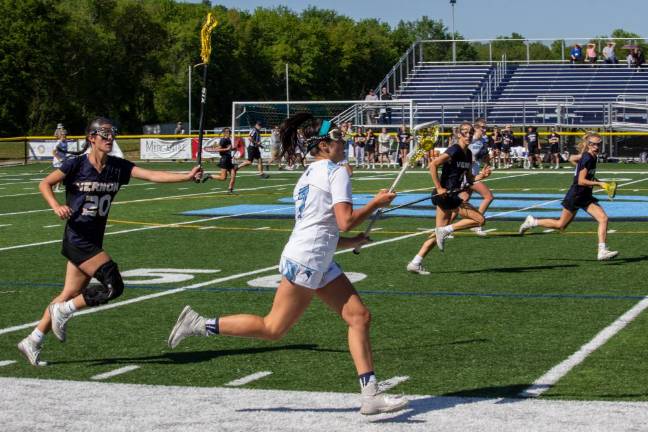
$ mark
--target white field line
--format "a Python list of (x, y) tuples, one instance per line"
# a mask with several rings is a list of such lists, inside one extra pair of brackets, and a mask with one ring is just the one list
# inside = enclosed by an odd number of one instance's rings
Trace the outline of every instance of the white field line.
[[(230, 215), (218, 216), (174, 223), (155, 225), (136, 228), (125, 230), (110, 232), (106, 232), (105, 235), (114, 235), (135, 232), (157, 229), (168, 228), (172, 228), (183, 225), (200, 223), (205, 222), (241, 216), (246, 216), (255, 214), (270, 213), (270, 212), (283, 210), (286, 207), (282, 206), (269, 209)], [(0, 252), (8, 250), (18, 249), (43, 245), (50, 244), (60, 243), (61, 239), (47, 241), (27, 244), (11, 246), (0, 248)]]
[[(526, 176), (540, 174), (538, 173), (522, 173), (524, 174), (511, 175), (500, 177), (490, 177), (484, 180), (481, 181), (483, 182), (487, 182), (492, 181), (512, 178)], [(426, 187), (424, 188), (420, 188), (401, 191), (400, 193), (407, 193), (420, 191), (424, 191), (432, 189), (434, 187)]]
[(134, 365), (129, 365), (104, 373), (99, 374), (90, 378), (93, 380), (102, 380), (106, 379), (132, 371), (140, 368), (140, 366)]
[[(9, 183), (0, 183), (0, 186), (8, 186), (21, 184), (34, 183), (38, 181), (31, 180), (29, 181), (21, 181)], [(10, 180), (8, 179), (2, 179), (5, 180)]]
[(271, 228), (268, 226), (263, 226), (265, 227), (254, 228), (254, 230), (267, 230)]
[[(227, 191), (223, 189), (218, 189), (211, 192), (207, 192), (165, 196), (161, 197), (140, 199), (134, 200), (113, 202), (111, 206), (118, 205), (146, 202), (157, 201), (171, 199), (181, 199), (187, 197), (201, 196), (219, 194), (225, 194)], [(6, 213), (0, 213), (0, 216), (6, 216), (26, 214), (40, 212), (51, 212), (50, 207), (45, 209), (41, 209)], [(263, 186), (261, 187), (238, 189), (238, 191), (250, 191), (262, 189), (273, 188), (277, 186)], [(285, 185), (291, 185), (290, 183)]]
[(584, 345), (577, 351), (562, 362), (556, 365), (541, 377), (536, 380), (530, 387), (521, 392), (520, 396), (525, 397), (537, 397), (549, 389), (576, 366), (584, 361), (590, 354), (603, 345), (632, 321), (643, 311), (648, 307), (648, 297), (645, 297), (633, 307), (608, 326), (602, 330), (590, 341)]
[(3, 360), (5, 361), (0, 361), (0, 367), (8, 366), (9, 365), (16, 363), (16, 361), (12, 360)]
[(406, 381), (411, 377), (408, 376), (396, 376), (389, 379), (382, 381), (378, 383), (379, 389), (382, 391), (387, 391), (400, 384)]
[(617, 230), (613, 229), (611, 229), (607, 231), (608, 234), (612, 234), (617, 232)]
[(493, 228), (489, 229), (483, 230), (484, 233), (487, 233), (497, 231), (497, 228)]
[(28, 193), (13, 194), (7, 195), (0, 195), (0, 198), (17, 197), (33, 195), (38, 195), (41, 193), (39, 192), (32, 192)]
[(62, 225), (58, 224), (54, 224), (52, 225), (48, 225), (42, 227), (44, 228), (50, 228), (59, 227)]
[(263, 378), (272, 374), (272, 372), (268, 371), (262, 371), (237, 379), (225, 384), (225, 386), (229, 386), (233, 387), (242, 386), (249, 383)]
[(542, 231), (545, 233), (550, 233), (556, 230), (554, 229), (546, 229)]
[(12, 226), (12, 224), (0, 224), (0, 227), (5, 227)]

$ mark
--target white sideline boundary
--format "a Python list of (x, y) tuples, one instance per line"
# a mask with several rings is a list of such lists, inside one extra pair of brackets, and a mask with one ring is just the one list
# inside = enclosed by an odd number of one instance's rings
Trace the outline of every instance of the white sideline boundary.
[(134, 365), (128, 365), (123, 367), (107, 372), (95, 375), (96, 376), (91, 377), (91, 380), (103, 380), (127, 373), (131, 371), (136, 370), (140, 368), (140, 366)]
[(242, 386), (251, 382), (258, 380), (267, 376), (271, 375), (273, 373), (270, 371), (263, 371), (252, 374), (231, 381), (224, 385), (230, 387), (235, 387)]
[(8, 378), (0, 378), (0, 407), (0, 423), (5, 431), (48, 430), (63, 430), (67, 432), (114, 431), (203, 432), (209, 430), (227, 431), (354, 432), (428, 432), (433, 430), (452, 431), (509, 432), (564, 431), (577, 432), (643, 430), (648, 422), (648, 402), (598, 402), (495, 398), (474, 398), (419, 395), (407, 395), (411, 406), (405, 411), (374, 416), (359, 415), (360, 393), (343, 393), (265, 390), (217, 387), (190, 387)]

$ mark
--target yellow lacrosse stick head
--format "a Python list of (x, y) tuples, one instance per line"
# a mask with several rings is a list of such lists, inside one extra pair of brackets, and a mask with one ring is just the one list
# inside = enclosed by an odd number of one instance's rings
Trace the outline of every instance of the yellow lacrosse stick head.
[(610, 200), (613, 200), (616, 194), (617, 187), (617, 183), (614, 181), (610, 182), (607, 182), (603, 184), (603, 190), (605, 190)]
[(416, 131), (416, 150), (410, 159), (410, 166), (414, 165), (430, 151), (434, 149), (439, 136), (440, 130), (439, 124), (434, 126)]
[(216, 26), (218, 25), (218, 21), (214, 17), (212, 13), (208, 13), (206, 20), (201, 29), (201, 57), (203, 64), (208, 64), (211, 52), (211, 34)]

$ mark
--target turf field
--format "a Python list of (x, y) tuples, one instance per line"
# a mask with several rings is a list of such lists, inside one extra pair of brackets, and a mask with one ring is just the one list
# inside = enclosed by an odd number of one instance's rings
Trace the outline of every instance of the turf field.
[[(358, 280), (355, 284), (372, 312), (372, 341), (379, 380), (400, 377), (394, 390), (407, 394), (515, 399), (531, 387), (541, 399), (648, 401), (648, 346), (645, 335), (648, 319), (641, 303), (648, 294), (648, 168), (640, 165), (602, 165), (598, 165), (598, 178), (616, 180), (620, 186), (614, 203), (599, 193), (602, 205), (610, 215), (608, 245), (621, 253), (613, 262), (596, 261), (596, 223), (585, 215), (562, 233), (535, 229), (521, 238), (516, 232), (525, 214), (558, 215), (561, 196), (572, 181), (572, 170), (498, 170), (487, 180), (496, 198), (489, 210), (486, 239), (469, 232), (456, 233), (443, 254), (435, 249), (423, 262), (433, 273), (426, 277), (405, 272), (405, 268), (434, 224), (429, 200), (378, 222), (373, 244), (357, 256), (341, 250), (335, 259)], [(253, 389), (356, 393), (358, 385), (347, 347), (345, 325), (317, 299), (292, 331), (279, 342), (214, 337), (189, 339), (172, 351), (166, 345), (167, 336), (184, 304), (190, 304), (200, 313), (213, 316), (242, 312), (263, 314), (270, 309), (278, 259), (294, 223), (286, 208), (299, 172), (270, 172), (270, 179), (259, 179), (251, 170), (241, 170), (234, 195), (227, 195), (225, 183), (159, 185), (135, 180), (120, 192), (112, 207), (104, 247), (121, 267), (127, 287), (123, 296), (107, 308), (75, 317), (68, 325), (68, 341), (62, 345), (50, 334), (40, 357), (50, 365), (36, 369), (21, 358), (14, 345), (30, 331), (49, 301), (61, 290), (66, 262), (59, 252), (63, 223), (49, 210), (36, 189), (45, 165), (0, 168), (0, 366), (0, 376), (9, 377), (202, 387), (236, 386)], [(390, 184), (397, 173), (393, 170), (359, 171), (353, 176), (353, 190), (359, 201)], [(407, 174), (400, 185), (398, 203), (419, 198), (432, 189), (428, 172), (419, 169)], [(152, 168), (187, 170), (187, 164), (145, 164)], [(240, 385), (231, 382), (261, 372), (272, 372)], [(127, 366), (133, 368), (106, 378), (96, 377)], [(592, 354), (581, 348), (597, 336)], [(580, 361), (564, 362), (574, 354)], [(560, 364), (560, 371), (546, 374)]]

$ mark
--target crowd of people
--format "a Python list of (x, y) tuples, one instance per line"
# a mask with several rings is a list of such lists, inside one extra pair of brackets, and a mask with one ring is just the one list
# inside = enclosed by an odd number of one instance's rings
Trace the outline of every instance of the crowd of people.
[[(599, 55), (597, 48), (597, 44), (593, 43), (588, 43), (584, 50), (581, 45), (577, 43), (572, 46), (570, 50), (570, 63), (573, 64), (587, 63), (593, 66), (597, 64), (599, 60), (606, 64), (618, 64), (619, 60), (616, 53), (616, 43), (612, 41), (608, 41)], [(640, 69), (645, 63), (645, 56), (641, 47), (636, 45), (627, 45), (623, 47), (629, 51), (625, 59), (628, 67)]]

